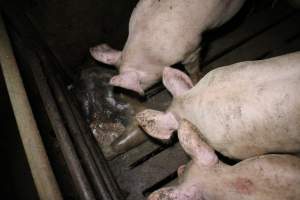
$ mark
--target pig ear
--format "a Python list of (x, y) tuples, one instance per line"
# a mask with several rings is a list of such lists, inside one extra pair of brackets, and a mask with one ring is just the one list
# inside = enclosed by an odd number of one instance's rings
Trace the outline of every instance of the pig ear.
[(215, 165), (218, 161), (218, 158), (213, 149), (200, 138), (200, 133), (199, 131), (193, 124), (186, 120), (182, 120), (180, 124), (178, 132), (178, 136), (180, 143), (184, 149), (186, 153), (190, 155), (193, 161), (197, 163), (199, 167), (200, 166), (211, 166)]
[(173, 114), (169, 112), (167, 113), (162, 112), (149, 109), (148, 109), (141, 112), (136, 115), (136, 118), (139, 124), (145, 131), (146, 132), (153, 137), (164, 140), (167, 140), (171, 138), (173, 131), (175, 131), (178, 127), (178, 123), (176, 119)]
[(137, 92), (138, 93), (141, 95), (144, 95), (144, 92), (141, 86), (140, 79), (140, 78), (137, 72), (132, 71), (128, 71), (126, 72), (122, 72), (121, 74), (114, 76), (110, 79), (110, 84), (114, 86), (120, 87)]
[(163, 73), (163, 83), (168, 90), (170, 91), (173, 96), (177, 96), (182, 94), (193, 87), (193, 85), (192, 81), (186, 74), (179, 70), (169, 67), (165, 67)]
[(101, 44), (91, 48), (89, 50), (92, 57), (98, 61), (109, 65), (113, 65), (118, 66), (120, 62), (121, 55), (121, 51), (116, 50), (112, 48), (106, 44)]

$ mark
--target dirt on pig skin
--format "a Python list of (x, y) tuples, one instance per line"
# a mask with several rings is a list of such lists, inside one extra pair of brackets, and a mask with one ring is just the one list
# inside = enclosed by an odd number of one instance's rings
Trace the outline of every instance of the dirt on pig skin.
[[(253, 157), (240, 162), (232, 166), (226, 164), (219, 160), (213, 149), (200, 138), (193, 124), (186, 120), (182, 120), (178, 131), (179, 141), (186, 152), (191, 156), (192, 160), (185, 167), (181, 166), (179, 170), (177, 184), (157, 190), (148, 197), (149, 200), (300, 200), (300, 158), (291, 155), (283, 154), (272, 154)], [(191, 138), (192, 142), (188, 142), (182, 138)], [(211, 160), (215, 160), (212, 164)], [(215, 159), (210, 158), (215, 156)]]
[(255, 190), (254, 185), (250, 179), (244, 178), (240, 178), (240, 177), (231, 182), (232, 187), (239, 193), (247, 195), (249, 195), (253, 194)]

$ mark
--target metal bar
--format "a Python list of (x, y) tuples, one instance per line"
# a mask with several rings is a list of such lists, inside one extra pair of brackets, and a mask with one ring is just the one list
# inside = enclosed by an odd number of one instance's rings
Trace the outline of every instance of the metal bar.
[[(56, 63), (52, 63), (55, 64), (52, 66), (46, 66), (45, 70), (48, 77), (52, 76), (53, 80), (52, 85), (57, 98), (61, 104), (61, 108), (69, 124), (69, 129), (73, 129), (73, 139), (76, 138), (76, 142), (81, 152), (84, 160), (88, 169), (94, 171), (91, 175), (92, 181), (93, 181), (99, 196), (105, 199), (111, 198), (114, 200), (119, 200), (124, 199), (122, 192), (115, 180), (104, 157), (102, 152), (95, 142), (95, 141), (90, 132), (90, 129), (86, 125), (83, 118), (79, 113), (77, 108), (74, 107), (74, 103), (70, 97), (70, 93), (67, 92), (61, 76), (58, 72), (56, 72), (59, 66), (54, 66)], [(90, 167), (95, 165), (91, 163), (92, 161), (95, 163), (99, 171), (99, 173)]]
[[(46, 73), (44, 75), (48, 75), (48, 80), (51, 85), (53, 92), (56, 93), (56, 98), (60, 104), (64, 104), (60, 107), (64, 114), (64, 117), (67, 119), (68, 127), (72, 134), (72, 138), (76, 143), (75, 147), (80, 147), (76, 149), (81, 155), (80, 157), (85, 164), (85, 168), (89, 174), (91, 179), (93, 183), (94, 188), (98, 194), (102, 199), (111, 199), (115, 200), (124, 199), (124, 198), (120, 189), (113, 177), (102, 153), (95, 143), (90, 132), (83, 119), (78, 120), (81, 116), (78, 112), (75, 122), (72, 115), (69, 110), (70, 108), (67, 102), (65, 102), (65, 98), (68, 97), (65, 89), (63, 94), (59, 90), (66, 88), (63, 83), (62, 85), (62, 80), (60, 78), (60, 85), (57, 85), (57, 77), (61, 78), (57, 72), (57, 68), (56, 63), (52, 63), (48, 55), (42, 53), (45, 49), (37, 44), (33, 41), (35, 32), (28, 29), (34, 28), (30, 21), (25, 15), (23, 19), (22, 17), (22, 22), (26, 24), (26, 29), (25, 38), (29, 40), (28, 42), (30, 47), (33, 47), (38, 53), (42, 59), (44, 64), (47, 65), (44, 69)], [(20, 29), (20, 22), (17, 24), (19, 32), (24, 28), (24, 24)], [(98, 171), (98, 173), (95, 169), (95, 164)], [(73, 112), (74, 112), (74, 107), (71, 107)], [(41, 87), (41, 91), (42, 89), (45, 87)], [(77, 144), (82, 143), (79, 145)]]
[(59, 75), (54, 76), (53, 70), (47, 63), (47, 58), (42, 58), (44, 66), (45, 73), (48, 79), (49, 83), (52, 88), (58, 102), (59, 106), (66, 121), (71, 135), (76, 147), (77, 147), (78, 153), (86, 169), (99, 197), (106, 200), (112, 199), (108, 191), (105, 183), (95, 164), (93, 157), (92, 157), (84, 138), (80, 128), (72, 112), (71, 108), (66, 99), (66, 95), (62, 91), (64, 87), (61, 80), (59, 79)]
[(0, 62), (3, 74), (14, 113), (20, 135), (33, 178), (40, 199), (49, 199), (58, 200), (62, 199), (61, 194), (51, 167), (38, 129), (29, 102), (18, 67), (16, 62), (3, 20), (0, 14)]
[(32, 70), (42, 98), (45, 107), (52, 125), (60, 144), (60, 146), (72, 177), (75, 181), (77, 188), (80, 192), (81, 199), (95, 199), (92, 188), (89, 183), (82, 167), (74, 146), (68, 133), (63, 122), (63, 120), (59, 114), (59, 110), (52, 95), (45, 76), (44, 75), (40, 66), (32, 66)]
[(34, 53), (29, 49), (25, 47), (20, 38), (18, 38), (14, 33), (16, 45), (19, 51), (23, 53), (24, 59), (27, 59), (28, 65), (32, 73), (38, 90), (41, 96), (42, 101), (44, 105), (51, 124), (60, 146), (63, 155), (73, 180), (76, 188), (79, 193), (80, 198), (86, 200), (95, 199), (92, 189), (81, 166), (79, 159), (77, 156), (76, 151), (69, 136), (59, 112), (58, 108), (52, 95), (46, 79), (40, 66), (40, 61)]

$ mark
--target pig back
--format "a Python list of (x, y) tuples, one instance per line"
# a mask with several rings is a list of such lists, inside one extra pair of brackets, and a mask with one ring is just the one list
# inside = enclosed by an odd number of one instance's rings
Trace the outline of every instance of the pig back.
[(300, 152), (300, 95), (299, 91), (300, 79), (300, 53), (296, 53), (260, 61), (248, 62), (240, 63), (220, 68), (211, 72), (206, 76), (189, 92), (183, 97), (189, 101), (189, 110), (185, 113), (191, 113), (184, 116), (198, 126), (204, 137), (217, 150), (230, 157), (235, 158), (242, 159), (261, 154), (273, 152)]
[(186, 172), (183, 176), (179, 177), (179, 183), (182, 183), (181, 188), (188, 188), (197, 187), (196, 194), (202, 194), (206, 199), (239, 200), (254, 200), (258, 199), (269, 200), (299, 199), (300, 195), (300, 160), (298, 157), (289, 155), (269, 154), (270, 155), (257, 156), (244, 160), (233, 166), (229, 166), (221, 162), (220, 162), (215, 166), (210, 167), (197, 165), (191, 161), (185, 168)]
[(219, 176), (224, 185), (222, 186), (223, 190), (234, 191), (234, 193), (227, 192), (226, 198), (218, 198), (221, 199), (226, 199), (230, 200), (239, 199), (245, 199), (249, 200), (256, 199), (272, 200), (293, 199), (299, 199), (300, 191), (299, 192), (300, 182), (300, 159), (294, 156), (286, 155), (271, 154), (270, 155), (266, 155), (248, 159), (228, 168)]
[(183, 60), (198, 48), (201, 38), (201, 34), (206, 30), (221, 25), (235, 14), (239, 8), (238, 4), (242, 5), (244, 1), (232, 0), (212, 0), (208, 1), (204, 0), (160, 0), (140, 0), (131, 16), (129, 27), (129, 35), (123, 53), (123, 60), (125, 64), (133, 59), (138, 60), (142, 58), (147, 61), (160, 66), (168, 66), (174, 64)]

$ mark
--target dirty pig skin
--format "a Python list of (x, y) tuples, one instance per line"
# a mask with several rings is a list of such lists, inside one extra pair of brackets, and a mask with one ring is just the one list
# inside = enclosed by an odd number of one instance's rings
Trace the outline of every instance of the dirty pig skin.
[(195, 87), (192, 87), (192, 83), (189, 77), (181, 71), (170, 68), (166, 68), (163, 73), (163, 82), (166, 87), (174, 97), (172, 103), (166, 112), (162, 112), (153, 110), (146, 110), (137, 114), (137, 119), (142, 128), (149, 134), (154, 137), (167, 140), (171, 137), (173, 131), (178, 128), (178, 120), (183, 118), (187, 119), (197, 126), (201, 133), (201, 137), (216, 150), (229, 157), (237, 159), (243, 159), (267, 153), (296, 153), (300, 152), (300, 94), (299, 90), (300, 84), (300, 52), (297, 52), (281, 56), (263, 60), (243, 62), (215, 69), (202, 78)]
[(192, 160), (185, 166), (181, 166), (178, 170), (179, 177), (176, 184), (156, 191), (149, 196), (147, 200), (300, 200), (300, 159), (295, 156), (284, 154), (272, 154), (250, 158), (240, 162), (232, 167), (219, 160), (213, 149), (209, 146), (200, 138), (196, 128), (188, 121), (182, 119), (178, 133), (179, 140), (185, 151), (191, 156)]
[(101, 44), (90, 49), (91, 55), (97, 60), (107, 64), (116, 66), (119, 70), (119, 74), (111, 78), (110, 84), (131, 90), (143, 95), (144, 91), (160, 80), (164, 68), (180, 62), (182, 62), (191, 76), (193, 80), (198, 80), (200, 72), (198, 64), (201, 38), (201, 34), (205, 31), (219, 26), (229, 20), (241, 7), (245, 0), (140, 0), (136, 6), (131, 16), (129, 26), (129, 34), (125, 45), (122, 51), (115, 50), (106, 44)]

